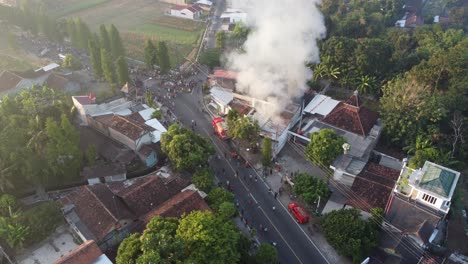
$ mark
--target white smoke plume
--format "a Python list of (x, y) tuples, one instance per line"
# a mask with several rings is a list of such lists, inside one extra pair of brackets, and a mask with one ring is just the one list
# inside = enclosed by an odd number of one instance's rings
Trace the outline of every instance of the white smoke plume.
[(234, 2), (234, 7), (242, 9), (248, 13), (248, 26), (251, 27), (251, 31), (243, 47), (244, 53), (234, 52), (227, 55), (227, 66), (230, 70), (237, 71), (237, 89), (255, 98), (264, 100), (270, 103), (268, 109), (256, 109), (268, 116), (276, 116), (290, 103), (292, 98), (302, 95), (307, 88), (306, 82), (312, 78), (312, 71), (305, 66), (305, 62), (319, 62), (319, 51), (317, 45), (317, 40), (325, 36), (326, 30), (323, 17), (318, 8), (319, 0), (238, 0)]

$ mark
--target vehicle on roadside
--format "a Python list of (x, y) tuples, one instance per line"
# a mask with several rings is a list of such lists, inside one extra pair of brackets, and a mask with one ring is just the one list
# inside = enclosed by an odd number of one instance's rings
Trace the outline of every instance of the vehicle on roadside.
[(214, 131), (215, 134), (219, 136), (220, 139), (225, 140), (229, 138), (227, 132), (227, 125), (222, 117), (216, 117), (212, 119), (212, 124)]
[(295, 202), (288, 204), (288, 208), (289, 210), (296, 219), (298, 223), (303, 224), (307, 223), (308, 222), (310, 217), (309, 216), (306, 211)]

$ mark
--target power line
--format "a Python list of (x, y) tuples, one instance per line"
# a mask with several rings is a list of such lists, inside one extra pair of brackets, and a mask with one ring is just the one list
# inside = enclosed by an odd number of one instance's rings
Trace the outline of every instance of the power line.
[[(365, 205), (370, 208), (371, 207), (367, 202), (363, 200), (357, 195), (347, 186), (345, 186), (333, 179), (333, 173), (331, 169), (327, 167), (321, 162), (315, 158), (307, 156), (309, 158), (320, 168), (327, 173), (327, 177), (333, 184), (342, 194), (348, 198), (353, 198), (356, 202), (355, 208), (356, 207), (364, 212)], [(385, 232), (391, 237), (396, 240), (401, 242), (402, 247), (414, 256), (418, 258), (420, 256), (416, 253), (419, 252), (424, 256), (433, 259), (432, 257), (428, 255), (425, 251), (419, 248), (415, 247), (411, 244), (406, 244), (406, 241), (402, 240), (403, 235), (398, 235), (394, 233), (387, 230), (384, 225), (385, 224), (392, 226), (386, 219), (382, 218), (382, 223), (380, 223), (375, 219), (371, 218), (369, 219), (376, 224)], [(296, 151), (305, 156), (305, 151), (300, 149), (295, 142), (290, 144)], [(417, 252), (413, 250), (415, 248)]]

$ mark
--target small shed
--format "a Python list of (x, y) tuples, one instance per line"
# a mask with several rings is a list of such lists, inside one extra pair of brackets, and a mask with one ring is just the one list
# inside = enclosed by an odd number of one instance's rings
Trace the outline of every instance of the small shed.
[(100, 183), (105, 183), (126, 180), (126, 170), (124, 166), (119, 163), (114, 164), (102, 164), (91, 166), (85, 167), (81, 173), (83, 177), (87, 180), (89, 185), (92, 185)]

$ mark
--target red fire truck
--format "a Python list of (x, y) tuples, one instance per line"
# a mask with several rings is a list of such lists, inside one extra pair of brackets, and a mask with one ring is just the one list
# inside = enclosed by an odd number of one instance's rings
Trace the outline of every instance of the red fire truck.
[(212, 119), (212, 124), (215, 134), (216, 134), (223, 140), (224, 140), (228, 139), (227, 130), (227, 126), (225, 122), (222, 117), (216, 117)]

